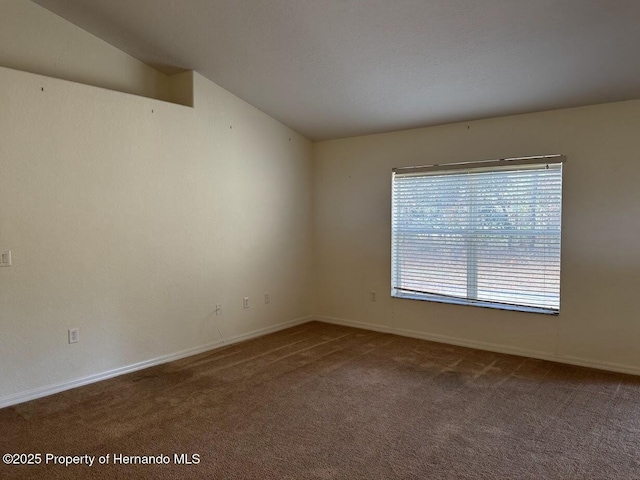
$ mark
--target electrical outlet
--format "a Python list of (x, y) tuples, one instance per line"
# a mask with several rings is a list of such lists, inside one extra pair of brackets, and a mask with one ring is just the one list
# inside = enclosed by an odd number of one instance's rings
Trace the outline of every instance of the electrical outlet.
[(0, 255), (0, 267), (10, 267), (12, 263), (11, 260), (11, 250), (3, 252)]
[(377, 298), (377, 295), (375, 291), (371, 291), (370, 294), (370, 299), (372, 302), (376, 302)]
[(265, 294), (264, 297), (264, 303), (266, 304), (270, 304), (270, 294)]
[(215, 309), (215, 314), (217, 315), (221, 315), (222, 313), (222, 309), (221, 304), (216, 304)]
[(244, 297), (243, 300), (243, 307), (246, 308), (244, 309), (249, 308), (249, 297)]
[(73, 329), (69, 329), (68, 332), (68, 340), (69, 344), (76, 343), (79, 341), (79, 331), (78, 327)]

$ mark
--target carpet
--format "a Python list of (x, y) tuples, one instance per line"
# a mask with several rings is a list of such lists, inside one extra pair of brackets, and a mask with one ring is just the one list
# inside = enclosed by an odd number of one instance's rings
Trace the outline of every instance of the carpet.
[(39, 465), (0, 465), (1, 479), (182, 479), (187, 478), (242, 479), (640, 479), (640, 378), (316, 322), (311, 322), (270, 335), (0, 410), (0, 453), (41, 454)]

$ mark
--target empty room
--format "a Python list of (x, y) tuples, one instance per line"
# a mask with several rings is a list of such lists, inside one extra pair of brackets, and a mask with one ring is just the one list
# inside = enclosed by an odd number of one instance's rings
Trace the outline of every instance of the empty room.
[(640, 170), (640, 1), (631, 0), (0, 0), (0, 446), (2, 479), (576, 479), (640, 479)]

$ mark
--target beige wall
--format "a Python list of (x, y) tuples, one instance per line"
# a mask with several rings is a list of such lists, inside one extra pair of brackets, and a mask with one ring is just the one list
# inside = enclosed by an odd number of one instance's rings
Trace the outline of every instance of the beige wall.
[[(346, 323), (361, 322), (373, 328), (492, 349), (640, 373), (640, 311), (637, 289), (640, 284), (640, 146), (640, 101), (610, 104), (517, 116), (318, 143), (314, 145), (315, 258), (317, 299), (316, 310), (319, 318)], [(390, 227), (391, 167), (488, 159), (561, 152), (569, 157), (564, 172), (561, 313), (558, 317), (390, 298)], [(369, 291), (377, 291), (377, 302), (370, 302)]]
[(172, 100), (169, 82), (170, 78), (76, 26), (28, 0), (0, 0), (0, 66), (53, 77), (164, 100)]
[[(158, 358), (216, 343), (222, 338), (236, 338), (310, 315), (311, 201), (311, 142), (195, 73), (196, 109), (0, 67), (0, 251), (13, 250), (13, 267), (0, 268), (0, 405), (51, 392), (48, 386), (63, 386)], [(68, 345), (67, 329), (80, 328), (80, 343)], [(127, 68), (128, 63), (114, 57), (110, 69)], [(242, 309), (242, 297), (250, 297), (250, 309)], [(215, 316), (215, 304), (221, 303), (223, 315)], [(272, 302), (265, 306), (263, 294), (270, 293)]]

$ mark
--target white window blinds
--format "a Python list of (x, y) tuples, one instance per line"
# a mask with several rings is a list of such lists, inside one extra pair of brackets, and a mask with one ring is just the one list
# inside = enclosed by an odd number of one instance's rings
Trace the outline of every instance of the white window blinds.
[(561, 240), (562, 156), (552, 156), (536, 161), (530, 157), (520, 164), (515, 161), (481, 162), (467, 166), (461, 164), (450, 170), (445, 165), (434, 168), (395, 169), (392, 182), (392, 296), (552, 313), (558, 313), (560, 304), (560, 256)]

